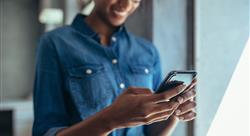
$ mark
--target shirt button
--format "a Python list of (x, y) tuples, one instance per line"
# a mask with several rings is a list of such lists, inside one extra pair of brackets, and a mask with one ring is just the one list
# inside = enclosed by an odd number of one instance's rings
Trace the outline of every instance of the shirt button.
[(124, 89), (125, 88), (125, 84), (123, 83), (122, 83), (119, 85), (121, 89)]
[(118, 60), (117, 62), (117, 59), (113, 59), (112, 62), (113, 64), (117, 64)]
[(92, 74), (92, 70), (91, 69), (87, 69), (86, 72), (86, 74)]
[(149, 72), (149, 71), (146, 67), (144, 71), (147, 75)]
[(114, 43), (115, 41), (116, 43), (117, 39), (116, 37), (112, 37), (111, 39)]

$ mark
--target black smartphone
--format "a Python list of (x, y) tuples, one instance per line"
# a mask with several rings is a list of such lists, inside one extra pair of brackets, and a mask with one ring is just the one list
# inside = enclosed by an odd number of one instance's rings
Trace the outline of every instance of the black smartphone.
[(182, 84), (185, 84), (186, 86), (190, 85), (195, 77), (196, 77), (197, 74), (198, 73), (192, 70), (188, 70), (190, 71), (172, 71), (169, 73), (168, 74), (163, 81), (159, 87), (156, 91), (156, 93), (161, 93), (170, 89), (178, 86)]

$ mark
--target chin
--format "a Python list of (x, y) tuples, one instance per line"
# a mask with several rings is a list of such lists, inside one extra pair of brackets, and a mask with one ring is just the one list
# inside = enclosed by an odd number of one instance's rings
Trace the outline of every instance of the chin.
[(111, 25), (117, 27), (123, 25), (125, 23), (126, 19), (118, 19), (120, 20), (116, 19), (110, 19), (109, 21)]
[(111, 25), (117, 27), (118, 27), (124, 24), (124, 22), (112, 22)]

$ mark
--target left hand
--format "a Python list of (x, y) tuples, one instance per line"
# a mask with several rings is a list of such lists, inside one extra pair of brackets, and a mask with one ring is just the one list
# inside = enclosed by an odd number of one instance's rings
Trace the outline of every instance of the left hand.
[(198, 80), (194, 79), (191, 84), (191, 86), (190, 84), (184, 92), (186, 92), (182, 94), (177, 97), (177, 99), (180, 103), (179, 107), (176, 109), (174, 114), (172, 115), (174, 116), (180, 120), (183, 121), (190, 121), (194, 119), (195, 119), (196, 115), (195, 109), (196, 105), (196, 102), (194, 101), (193, 100), (196, 95), (195, 86), (197, 81)]

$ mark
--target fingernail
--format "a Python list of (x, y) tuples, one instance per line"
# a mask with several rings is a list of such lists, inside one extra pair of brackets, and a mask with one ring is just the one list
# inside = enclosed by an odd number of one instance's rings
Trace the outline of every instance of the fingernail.
[(176, 110), (175, 113), (177, 115), (181, 113), (181, 111), (180, 110)]

